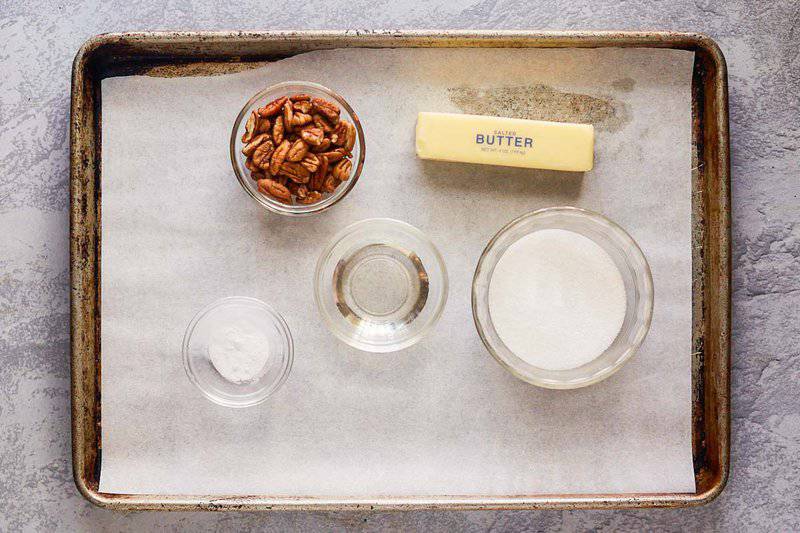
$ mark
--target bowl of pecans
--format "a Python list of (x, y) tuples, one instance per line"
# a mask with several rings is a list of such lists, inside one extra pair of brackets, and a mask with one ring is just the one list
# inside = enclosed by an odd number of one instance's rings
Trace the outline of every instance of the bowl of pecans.
[(258, 93), (247, 102), (236, 119), (231, 136), (230, 151), (234, 172), (245, 191), (266, 209), (284, 215), (301, 216), (323, 211), (340, 201), (356, 184), (364, 163), (364, 135), (357, 115), (343, 98), (326, 87), (308, 82), (291, 81), (274, 85)]

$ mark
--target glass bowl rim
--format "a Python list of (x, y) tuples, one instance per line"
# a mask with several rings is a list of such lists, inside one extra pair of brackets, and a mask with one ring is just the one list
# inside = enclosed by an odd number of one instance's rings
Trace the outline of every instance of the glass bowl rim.
[[(637, 242), (617, 223), (605, 216), (592, 210), (571, 206), (553, 206), (524, 213), (510, 221), (494, 234), (483, 250), (474, 271), (471, 292), (472, 316), (477, 331), (486, 349), (497, 362), (517, 378), (537, 386), (550, 389), (577, 389), (597, 383), (616, 373), (638, 350), (649, 332), (651, 326), (655, 296), (650, 265)], [(621, 356), (614, 362), (591, 376), (569, 380), (556, 380), (543, 378), (521, 371), (500, 355), (488, 338), (482, 322), (478, 315), (477, 288), (479, 284), (479, 275), (489, 254), (499, 240), (514, 228), (533, 218), (554, 213), (560, 213), (581, 216), (595, 223), (607, 225), (627, 242), (633, 255), (637, 256), (643, 266), (642, 273), (643, 287), (642, 294), (648, 296), (642, 318), (636, 322), (636, 334), (634, 340), (626, 346)], [(607, 349), (593, 361), (607, 353)]]
[[(239, 112), (233, 126), (229, 146), (231, 162), (237, 180), (246, 193), (257, 203), (269, 211), (286, 216), (306, 216), (325, 211), (338, 203), (354, 188), (361, 175), (365, 159), (365, 139), (360, 119), (348, 102), (340, 95), (334, 91), (320, 84), (314, 82), (295, 80), (290, 80), (271, 85), (259, 91), (248, 100)], [(294, 204), (288, 205), (269, 198), (263, 195), (256, 194), (248, 184), (251, 178), (245, 175), (238, 161), (237, 141), (239, 138), (241, 126), (253, 105), (268, 94), (292, 87), (306, 87), (323, 93), (334, 100), (345, 110), (352, 120), (356, 130), (356, 142), (359, 149), (358, 161), (354, 163), (350, 178), (332, 194), (326, 198), (313, 204), (303, 205)]]

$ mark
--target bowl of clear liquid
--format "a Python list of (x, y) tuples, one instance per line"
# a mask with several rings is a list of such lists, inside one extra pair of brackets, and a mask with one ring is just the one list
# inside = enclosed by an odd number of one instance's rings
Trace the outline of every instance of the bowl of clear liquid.
[(448, 283), (446, 270), (441, 256), (432, 242), (418, 229), (407, 223), (391, 219), (367, 219), (348, 226), (336, 235), (320, 256), (315, 273), (315, 300), (325, 323), (334, 335), (347, 344), (364, 351), (382, 353), (396, 351), (413, 345), (431, 331), (441, 314), (447, 298)]

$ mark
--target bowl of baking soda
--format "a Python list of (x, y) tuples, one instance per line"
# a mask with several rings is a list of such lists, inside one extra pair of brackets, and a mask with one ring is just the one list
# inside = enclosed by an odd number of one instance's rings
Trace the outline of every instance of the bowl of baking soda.
[(228, 297), (216, 301), (198, 312), (188, 326), (184, 337), (182, 351), (184, 366), (188, 377), (209, 400), (226, 407), (246, 407), (256, 405), (264, 401), (280, 387), (288, 377), (293, 361), (293, 341), (285, 320), (271, 307), (258, 299), (246, 297)]
[(514, 220), (500, 230), (488, 244), (480, 259), (473, 279), (472, 296), (473, 317), (481, 339), (492, 356), (514, 375), (527, 382), (546, 388), (565, 389), (587, 386), (609, 377), (637, 352), (650, 327), (653, 305), (653, 287), (650, 268), (639, 246), (622, 228), (602, 215), (575, 207), (554, 207), (531, 212)]

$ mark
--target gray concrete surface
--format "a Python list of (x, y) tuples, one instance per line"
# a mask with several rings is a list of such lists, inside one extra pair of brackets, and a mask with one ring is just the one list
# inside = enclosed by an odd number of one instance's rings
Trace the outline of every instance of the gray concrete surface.
[[(679, 0), (652, 2), (645, 0), (432, 0), (425, 2), (350, 0), (308, 0), (303, 2), (115, 1), (101, 3), (0, 0), (0, 531), (101, 530), (105, 531), (298, 529), (303, 530), (593, 530), (800, 531), (800, 269), (800, 225), (797, 221), (800, 189), (800, 4), (795, 0), (752, 2), (745, 0)], [(697, 509), (611, 512), (460, 512), (209, 514), (115, 513), (93, 507), (82, 499), (73, 485), (70, 461), (68, 330), (68, 121), (71, 59), (82, 42), (93, 34), (112, 31), (169, 29), (293, 29), (344, 28), (666, 29), (704, 32), (717, 39), (727, 57), (730, 73), (733, 164), (734, 249), (733, 463), (728, 488), (713, 504)]]

